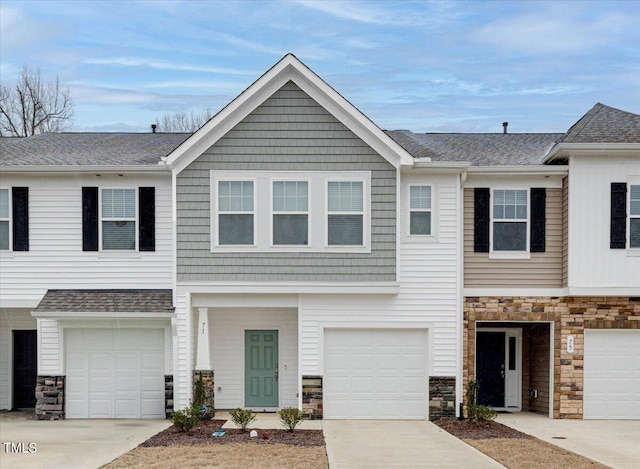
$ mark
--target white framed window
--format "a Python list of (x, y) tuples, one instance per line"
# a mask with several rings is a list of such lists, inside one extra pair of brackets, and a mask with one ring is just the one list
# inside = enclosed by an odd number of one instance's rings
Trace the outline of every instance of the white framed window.
[(0, 189), (0, 250), (9, 250), (11, 245), (10, 210), (11, 205), (10, 200), (10, 191), (7, 189)]
[(327, 246), (362, 246), (364, 242), (364, 181), (331, 181), (327, 181)]
[(255, 201), (254, 180), (219, 180), (217, 186), (217, 210), (218, 218), (217, 241), (219, 246), (254, 246), (254, 213)]
[(640, 248), (640, 185), (629, 185), (629, 248)]
[(524, 189), (494, 189), (493, 192), (491, 208), (492, 217), (491, 230), (491, 242), (492, 252), (529, 252), (529, 191)]
[(137, 201), (135, 189), (119, 189), (103, 188), (100, 193), (101, 213), (101, 240), (102, 250), (137, 250)]
[(409, 185), (409, 223), (408, 232), (410, 236), (428, 236), (432, 235), (432, 187), (429, 185)]
[(309, 244), (309, 181), (273, 181), (272, 188), (272, 242), (273, 246), (284, 245), (292, 246), (299, 245), (305, 246)]

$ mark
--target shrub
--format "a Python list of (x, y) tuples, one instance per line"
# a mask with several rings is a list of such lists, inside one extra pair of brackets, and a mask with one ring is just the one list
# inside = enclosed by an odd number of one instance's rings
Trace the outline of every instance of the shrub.
[(497, 413), (492, 407), (477, 404), (477, 396), (479, 388), (479, 383), (474, 380), (469, 382), (467, 390), (467, 408), (469, 420), (480, 423), (484, 423), (496, 419)]
[(246, 426), (255, 420), (255, 414), (249, 409), (245, 409), (238, 408), (231, 410), (230, 415), (231, 413), (232, 420), (237, 426), (241, 428), (242, 431), (246, 431)]
[(282, 424), (288, 428), (290, 432), (293, 432), (296, 426), (304, 419), (306, 415), (304, 411), (292, 407), (284, 408), (278, 411), (278, 414)]
[(181, 432), (187, 432), (197, 426), (200, 420), (200, 412), (199, 408), (195, 406), (191, 406), (184, 409), (175, 411), (172, 416), (171, 419), (173, 423), (177, 428)]
[(195, 383), (195, 387), (193, 399), (193, 405), (199, 407), (205, 404), (206, 396), (203, 379), (202, 380), (202, 375), (200, 372), (198, 380)]

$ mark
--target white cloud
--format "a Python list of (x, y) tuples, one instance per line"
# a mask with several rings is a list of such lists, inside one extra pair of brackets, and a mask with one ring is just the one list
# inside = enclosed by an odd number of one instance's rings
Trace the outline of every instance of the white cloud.
[(423, 13), (415, 8), (413, 10), (413, 14), (396, 14), (393, 9), (377, 8), (372, 4), (361, 1), (353, 2), (325, 0), (326, 1), (310, 0), (296, 0), (297, 3), (303, 6), (341, 19), (350, 20), (362, 23), (382, 25), (409, 26), (417, 26), (426, 23), (427, 19)]
[(84, 59), (83, 62), (87, 64), (104, 65), (110, 65), (128, 67), (146, 67), (155, 69), (210, 73), (219, 74), (242, 75), (256, 75), (255, 71), (226, 68), (214, 67), (177, 63), (140, 58), (130, 57), (116, 57), (103, 59), (95, 58)]

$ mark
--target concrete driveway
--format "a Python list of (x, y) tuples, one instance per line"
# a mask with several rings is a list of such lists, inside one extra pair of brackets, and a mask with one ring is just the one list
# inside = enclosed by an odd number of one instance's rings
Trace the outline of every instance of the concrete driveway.
[(546, 416), (525, 412), (509, 414), (499, 414), (496, 421), (520, 431), (589, 458), (616, 469), (638, 469), (640, 460), (640, 420), (551, 420)]
[(0, 415), (0, 466), (15, 469), (26, 468), (63, 467), (67, 469), (95, 469), (109, 462), (132, 449), (153, 435), (170, 426), (171, 422), (167, 420), (79, 420), (37, 421), (23, 416), (19, 417)]
[(393, 421), (369, 420), (365, 421), (349, 420), (324, 420), (323, 427), (330, 469), (377, 469), (386, 468), (421, 469), (426, 468), (481, 469), (504, 468), (500, 464), (428, 421)]

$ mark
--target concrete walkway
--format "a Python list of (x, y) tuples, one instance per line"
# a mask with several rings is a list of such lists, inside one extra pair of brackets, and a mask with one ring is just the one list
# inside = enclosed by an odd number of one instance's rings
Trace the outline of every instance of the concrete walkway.
[[(36, 421), (25, 416), (17, 417), (0, 414), (0, 467), (18, 469), (56, 467), (68, 469), (94, 469), (108, 463), (137, 446), (148, 438), (170, 426), (171, 422), (167, 420), (128, 420), (106, 419), (45, 421)], [(29, 443), (35, 443), (30, 452)]]
[(324, 420), (323, 426), (330, 469), (380, 469), (384, 468), (421, 469), (431, 468), (462, 469), (481, 469), (504, 468), (500, 464), (428, 421), (390, 421)]
[(616, 469), (637, 469), (640, 465), (640, 421), (636, 420), (568, 420), (550, 419), (546, 416), (524, 412), (509, 414), (499, 414), (496, 421), (542, 440), (584, 456)]

